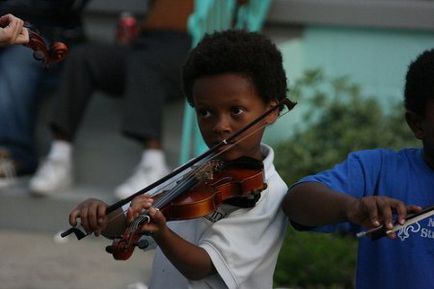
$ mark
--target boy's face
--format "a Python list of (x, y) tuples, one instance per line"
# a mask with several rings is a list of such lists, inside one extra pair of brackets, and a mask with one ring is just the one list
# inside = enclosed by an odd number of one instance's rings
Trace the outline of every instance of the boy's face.
[[(230, 73), (201, 78), (195, 81), (193, 88), (193, 99), (198, 119), (199, 128), (207, 145), (211, 147), (226, 139), (250, 123), (267, 110), (275, 103), (266, 104), (257, 93), (253, 83), (248, 78), (238, 74)], [(260, 150), (260, 144), (264, 129), (263, 122), (261, 127), (253, 134), (222, 154), (223, 159), (228, 160), (232, 160), (242, 156), (247, 156), (262, 160), (262, 156)], [(271, 123), (276, 119), (278, 112), (276, 108), (276, 112), (271, 114), (266, 121)]]
[(420, 116), (410, 112), (407, 112), (406, 117), (407, 121), (411, 128), (415, 136), (423, 142), (425, 160), (426, 160), (430, 167), (434, 169), (434, 99), (428, 99), (426, 104), (424, 116)]

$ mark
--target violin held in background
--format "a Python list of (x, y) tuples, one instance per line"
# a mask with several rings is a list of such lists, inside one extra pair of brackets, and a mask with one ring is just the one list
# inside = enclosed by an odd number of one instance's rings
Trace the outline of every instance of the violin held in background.
[(30, 25), (26, 22), (25, 26), (28, 30), (29, 34), (29, 42), (23, 45), (33, 50), (33, 55), (36, 60), (43, 62), (47, 68), (50, 64), (58, 63), (63, 61), (68, 51), (68, 47), (62, 42), (54, 42), (49, 46), (45, 41), (42, 36), (38, 34), (38, 33), (31, 29)]

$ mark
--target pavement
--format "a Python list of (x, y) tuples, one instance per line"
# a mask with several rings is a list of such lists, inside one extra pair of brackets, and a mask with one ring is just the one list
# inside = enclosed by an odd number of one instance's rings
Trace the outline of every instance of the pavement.
[(27, 180), (23, 180), (13, 187), (0, 189), (0, 246), (1, 250), (0, 267), (0, 289), (87, 289), (91, 288), (118, 289), (143, 289), (133, 284), (140, 282), (146, 284), (149, 277), (153, 253), (136, 249), (132, 257), (126, 261), (117, 261), (105, 252), (105, 247), (111, 244), (110, 240), (100, 237), (89, 236), (79, 241), (73, 235), (63, 239), (58, 234), (68, 228), (67, 217), (71, 208), (80, 200), (89, 196), (89, 192), (78, 195), (71, 195), (67, 192), (48, 198), (32, 198), (26, 188)]
[(98, 289), (124, 289), (137, 288), (133, 284), (140, 282), (146, 283), (149, 277), (152, 253), (137, 250), (128, 261), (117, 261), (104, 251), (105, 246), (111, 243), (104, 240), (92, 237), (78, 241), (72, 239), (59, 241), (55, 235), (40, 232), (16, 230), (0, 229), (0, 247), (2, 251), (0, 265), (0, 289), (87, 289), (91, 288)]

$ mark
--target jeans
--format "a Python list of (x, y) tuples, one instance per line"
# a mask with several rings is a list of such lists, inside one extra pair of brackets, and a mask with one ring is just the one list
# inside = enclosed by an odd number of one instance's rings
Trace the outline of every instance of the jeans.
[(20, 45), (16, 45), (5, 48), (0, 48), (0, 147), (6, 149), (17, 164), (17, 174), (28, 174), (33, 172), (37, 165), (37, 158), (34, 139), (34, 133), (37, 110), (37, 87), (40, 81), (44, 71), (41, 63), (33, 59), (32, 50)]

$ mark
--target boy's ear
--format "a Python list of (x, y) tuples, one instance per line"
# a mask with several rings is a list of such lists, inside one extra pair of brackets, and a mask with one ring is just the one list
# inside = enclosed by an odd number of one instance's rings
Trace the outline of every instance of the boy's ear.
[[(267, 124), (271, 124), (275, 122), (279, 116), (280, 110), (281, 109), (277, 108), (267, 116), (266, 121)], [(276, 100), (272, 100), (269, 104), (269, 109), (270, 109), (277, 106), (278, 102)]]
[(422, 140), (424, 137), (424, 132), (422, 124), (422, 117), (415, 113), (410, 111), (407, 111), (405, 114), (406, 121), (409, 126), (413, 132), (416, 138)]

